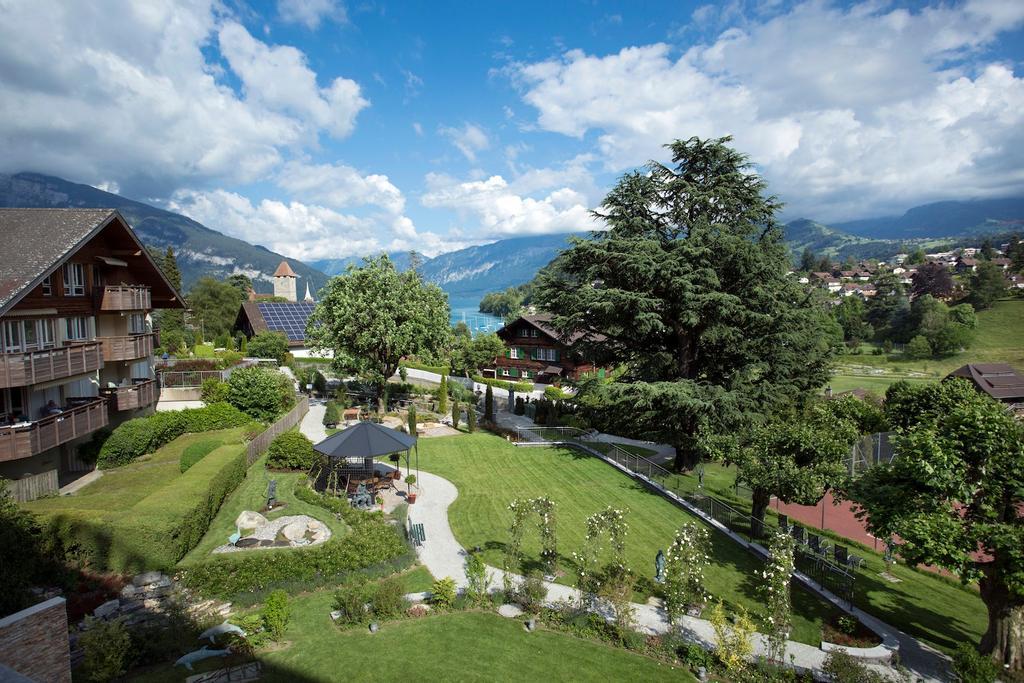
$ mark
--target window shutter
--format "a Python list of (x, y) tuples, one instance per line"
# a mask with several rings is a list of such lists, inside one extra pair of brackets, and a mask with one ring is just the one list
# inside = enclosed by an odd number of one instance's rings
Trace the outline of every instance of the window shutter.
[(556, 362), (560, 360), (560, 350), (556, 349), (554, 351), (554, 359)]
[(510, 358), (511, 356), (511, 348), (506, 348), (505, 351), (505, 356), (506, 358)]
[(537, 348), (532, 348), (530, 354), (530, 359), (533, 360), (537, 360)]

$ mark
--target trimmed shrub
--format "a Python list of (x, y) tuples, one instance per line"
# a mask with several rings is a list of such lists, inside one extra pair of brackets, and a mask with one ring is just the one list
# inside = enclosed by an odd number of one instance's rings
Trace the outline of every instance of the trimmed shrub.
[(290, 600), (288, 594), (284, 591), (279, 589), (273, 591), (268, 597), (262, 612), (263, 620), (265, 627), (274, 641), (279, 641), (283, 638), (290, 616)]
[(374, 616), (383, 620), (396, 618), (402, 615), (409, 606), (408, 602), (404, 596), (404, 587), (400, 578), (392, 576), (378, 582), (370, 597), (371, 610)]
[(333, 427), (338, 424), (340, 417), (338, 406), (334, 401), (328, 401), (325, 407), (325, 413), (323, 419), (323, 424), (328, 427)]
[(529, 382), (513, 382), (492, 378), (488, 378), (478, 375), (470, 375), (473, 381), (507, 391), (511, 386), (516, 392), (525, 393), (533, 390), (533, 384)]
[(430, 600), (431, 604), (441, 609), (446, 609), (450, 608), (454, 605), (456, 597), (456, 585), (453, 579), (449, 577), (434, 580), (431, 590), (431, 596)]
[(461, 414), (461, 410), (459, 402), (456, 398), (452, 404), (451, 414), (452, 420), (452, 427), (457, 430), (460, 420)]
[(486, 385), (484, 419), (487, 422), (493, 422), (494, 418), (494, 405), (493, 388), (490, 384)]
[(224, 403), (217, 403), (203, 408), (156, 413), (147, 417), (137, 418), (124, 422), (114, 430), (100, 448), (97, 463), (98, 469), (108, 469), (126, 464), (141, 456), (154, 451), (185, 433), (193, 433), (230, 428), (248, 424), (252, 418)]
[(105, 683), (117, 678), (126, 672), (132, 661), (131, 653), (132, 647), (131, 637), (122, 620), (105, 621), (91, 618), (87, 621), (87, 628), (79, 637), (79, 643), (83, 651), (84, 657), (82, 667), (86, 679), (98, 683)]
[(341, 624), (352, 625), (365, 623), (367, 615), (366, 606), (367, 589), (365, 576), (356, 576), (342, 584), (334, 593), (334, 609), (341, 614), (336, 621)]
[(970, 644), (962, 643), (953, 654), (953, 671), (958, 683), (990, 683), (997, 680), (1001, 668), (990, 656), (981, 654)]
[(218, 439), (206, 439), (195, 443), (185, 448), (180, 457), (180, 470), (183, 474), (191, 467), (212, 451), (221, 446), (223, 442)]
[(272, 441), (268, 449), (267, 467), (274, 469), (286, 469), (308, 471), (312, 466), (316, 458), (312, 443), (307, 437), (297, 430), (290, 430), (279, 435)]
[(272, 422), (276, 417), (294, 404), (294, 388), (290, 380), (280, 372), (257, 366), (235, 370), (229, 380), (229, 391), (228, 402), (236, 408), (261, 421)]
[(476, 430), (476, 410), (474, 406), (469, 406), (467, 410), (467, 429), (469, 433), (474, 433)]
[(249, 357), (274, 359), (281, 363), (286, 360), (288, 345), (287, 337), (282, 332), (261, 332), (249, 339), (247, 345), (247, 352)]
[(203, 381), (201, 388), (201, 400), (207, 405), (227, 401), (229, 392), (229, 387), (227, 383), (215, 378), (209, 378)]

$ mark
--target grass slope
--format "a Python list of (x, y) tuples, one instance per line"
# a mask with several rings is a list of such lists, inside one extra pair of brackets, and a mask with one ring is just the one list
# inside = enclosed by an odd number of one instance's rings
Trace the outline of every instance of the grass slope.
[(854, 388), (861, 388), (881, 393), (892, 383), (909, 375), (917, 375), (917, 380), (924, 378), (940, 379), (956, 368), (969, 363), (1008, 363), (1020, 370), (1024, 370), (1024, 307), (1024, 299), (1000, 300), (991, 308), (977, 313), (978, 325), (974, 342), (968, 350), (947, 358), (919, 360), (909, 359), (898, 353), (875, 356), (870, 353), (871, 346), (865, 345), (866, 353), (854, 355), (842, 355), (837, 358), (837, 371), (830, 383), (834, 391), (843, 391)]
[[(459, 489), (459, 496), (448, 512), (456, 538), (466, 547), (482, 546), (484, 561), (500, 568), (512, 518), (506, 506), (514, 498), (548, 496), (556, 502), (560, 568), (567, 574), (558, 580), (571, 585), (576, 580), (571, 554), (584, 546), (586, 517), (609, 506), (628, 510), (627, 564), (640, 576), (653, 577), (656, 552), (669, 546), (681, 524), (695, 521), (693, 517), (596, 458), (582, 456), (572, 450), (557, 448), (516, 448), (499, 437), (480, 433), (420, 440), (420, 468), (450, 479)], [(753, 574), (763, 563), (718, 532), (713, 533), (713, 563), (705, 584), (712, 595), (732, 605), (741, 604), (753, 611), (761, 611)], [(830, 608), (804, 590), (794, 592), (795, 612), (793, 639), (818, 645), (822, 620), (830, 614)], [(529, 568), (538, 565), (540, 548), (536, 533), (530, 530), (524, 538), (522, 549)]]

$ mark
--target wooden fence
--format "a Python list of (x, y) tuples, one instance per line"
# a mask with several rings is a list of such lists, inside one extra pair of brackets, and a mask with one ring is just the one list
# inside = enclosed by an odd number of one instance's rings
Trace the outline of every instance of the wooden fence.
[(308, 396), (299, 396), (293, 409), (283, 416), (249, 444), (247, 448), (247, 462), (250, 467), (269, 447), (275, 437), (297, 425), (309, 410)]
[(16, 480), (10, 480), (6, 483), (15, 501), (20, 502), (27, 502), (48, 495), (58, 493), (59, 487), (57, 470), (53, 469), (39, 474), (27, 476)]

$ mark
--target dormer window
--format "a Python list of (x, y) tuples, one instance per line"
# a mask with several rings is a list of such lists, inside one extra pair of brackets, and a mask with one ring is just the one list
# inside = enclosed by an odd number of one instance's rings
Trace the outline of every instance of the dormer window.
[(85, 272), (84, 265), (79, 263), (66, 263), (63, 268), (64, 282), (64, 296), (85, 296)]

